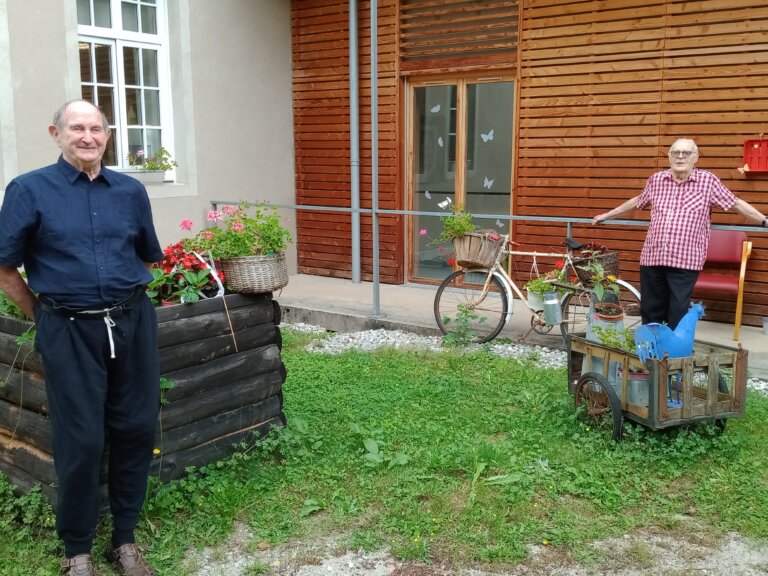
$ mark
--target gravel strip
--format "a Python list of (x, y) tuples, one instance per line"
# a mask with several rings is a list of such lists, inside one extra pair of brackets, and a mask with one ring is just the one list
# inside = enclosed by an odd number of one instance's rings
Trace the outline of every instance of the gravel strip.
[[(442, 336), (420, 336), (406, 331), (378, 329), (351, 333), (333, 333), (330, 337), (314, 340), (306, 346), (306, 351), (328, 354), (338, 354), (354, 349), (362, 351), (371, 351), (387, 347), (396, 349), (415, 350), (446, 351), (457, 352), (457, 348), (447, 348), (442, 346)], [(535, 345), (511, 343), (507, 344), (490, 343), (481, 345), (472, 344), (464, 348), (462, 352), (483, 349), (502, 357), (524, 363), (532, 362), (541, 368), (558, 369), (567, 366), (567, 353), (559, 349)], [(282, 326), (299, 332), (307, 333), (326, 334), (327, 330), (321, 327), (300, 323), (282, 325)], [(749, 378), (746, 386), (768, 395), (768, 381), (756, 378)]]

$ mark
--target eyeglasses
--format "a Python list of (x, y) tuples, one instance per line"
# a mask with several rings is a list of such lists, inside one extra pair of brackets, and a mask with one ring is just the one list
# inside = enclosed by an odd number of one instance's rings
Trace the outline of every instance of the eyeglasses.
[(688, 158), (692, 155), (693, 151), (674, 150), (670, 150), (669, 155), (670, 157), (675, 158), (679, 156), (683, 158)]

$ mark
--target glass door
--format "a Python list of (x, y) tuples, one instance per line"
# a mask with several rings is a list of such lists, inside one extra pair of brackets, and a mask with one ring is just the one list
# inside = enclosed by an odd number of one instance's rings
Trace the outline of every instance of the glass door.
[[(476, 81), (457, 79), (413, 85), (411, 91), (409, 146), (409, 189), (411, 210), (448, 214), (460, 205), (473, 214), (510, 214), (512, 184), (514, 85), (512, 81)], [(443, 280), (455, 266), (451, 242), (439, 243), (442, 228), (439, 216), (412, 216), (410, 230), (410, 257), (409, 278)], [(501, 218), (475, 218), (477, 227), (505, 232), (509, 230), (509, 221)]]

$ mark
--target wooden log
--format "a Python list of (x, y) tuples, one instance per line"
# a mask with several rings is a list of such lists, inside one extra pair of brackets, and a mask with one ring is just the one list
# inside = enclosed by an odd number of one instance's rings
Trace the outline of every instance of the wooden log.
[(237, 450), (241, 443), (245, 442), (249, 445), (258, 439), (263, 438), (272, 426), (285, 426), (284, 414), (258, 424), (249, 429), (244, 429), (234, 433), (188, 449), (166, 454), (162, 454), (153, 461), (150, 472), (164, 482), (182, 477), (187, 474), (187, 468), (193, 466), (198, 468), (227, 457)]
[(165, 397), (171, 402), (222, 386), (226, 386), (231, 382), (243, 379), (250, 376), (278, 370), (282, 362), (277, 345), (271, 344), (262, 347), (233, 354), (213, 360), (206, 364), (187, 367), (176, 371), (164, 373), (164, 376), (173, 382), (175, 386), (165, 392)]
[(0, 398), (27, 409), (43, 414), (48, 414), (48, 408), (45, 382), (41, 374), (24, 369), (22, 370), (0, 363)]
[(227, 312), (223, 309), (199, 315), (181, 318), (172, 322), (166, 322), (158, 323), (159, 341), (160, 348), (193, 341), (218, 335), (237, 333), (248, 328), (260, 325), (266, 325), (275, 326), (275, 310), (274, 301), (264, 300), (251, 307), (242, 307), (231, 309)]
[(162, 453), (171, 453), (200, 445), (245, 429), (250, 429), (282, 414), (282, 393), (268, 398), (256, 404), (247, 405), (227, 412), (217, 414), (158, 434), (156, 440)]
[[(211, 298), (213, 299), (202, 300), (192, 304), (184, 304), (162, 307), (156, 309), (158, 325), (168, 322), (176, 321), (181, 319), (214, 312), (221, 312), (225, 311), (225, 304), (221, 298)], [(264, 305), (271, 305), (272, 297), (270, 293), (253, 295), (239, 294), (233, 294), (225, 296), (226, 307), (230, 312), (241, 307), (248, 307)]]
[(8, 480), (14, 487), (14, 492), (18, 494), (24, 494), (33, 489), (36, 485), (40, 484), (43, 495), (52, 503), (56, 503), (56, 489), (52, 486), (41, 481), (25, 470), (19, 467), (0, 461), (0, 471), (5, 474)]
[(47, 453), (51, 453), (51, 431), (48, 417), (20, 407), (5, 400), (0, 400), (0, 433), (7, 435), (15, 440), (27, 443)]
[(162, 374), (191, 366), (200, 366), (219, 358), (226, 357), (240, 351), (261, 347), (277, 341), (278, 328), (273, 324), (262, 324), (237, 332), (233, 335), (229, 333), (208, 338), (194, 340), (181, 344), (160, 348), (160, 365)]
[[(42, 360), (38, 353), (33, 350), (33, 346), (31, 342), (27, 342), (21, 346), (15, 340), (19, 337), (13, 333), (9, 333), (4, 331), (0, 331), (0, 362), (7, 365), (13, 365), (20, 369), (26, 369), (39, 373), (43, 372)], [(4, 320), (10, 320), (20, 324), (22, 321), (7, 318)], [(0, 374), (0, 379), (5, 378), (4, 374)]]
[(285, 377), (285, 371), (281, 369), (267, 373), (249, 377), (243, 380), (232, 382), (230, 386), (205, 391), (206, 393), (179, 399), (162, 407), (160, 416), (158, 429), (166, 432), (178, 427), (203, 419), (213, 414), (223, 413), (233, 409), (260, 402), (269, 397), (280, 393)]
[(56, 483), (56, 476), (53, 459), (51, 454), (9, 436), (4, 433), (0, 433), (0, 470), (7, 466), (14, 466), (24, 470), (43, 484), (52, 485)]

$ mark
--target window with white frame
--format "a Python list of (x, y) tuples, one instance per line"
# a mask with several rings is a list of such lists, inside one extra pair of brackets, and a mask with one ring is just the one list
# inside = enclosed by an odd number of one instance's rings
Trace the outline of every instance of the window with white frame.
[(161, 147), (172, 151), (172, 140), (168, 54), (168, 38), (165, 14), (165, 0), (77, 0), (78, 33), (82, 97), (100, 107), (106, 115), (113, 135), (103, 159), (106, 165), (120, 168), (129, 166), (128, 154), (135, 155), (140, 151), (146, 156), (154, 156)]

